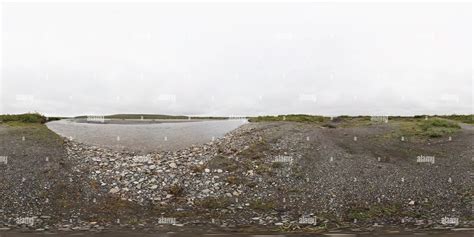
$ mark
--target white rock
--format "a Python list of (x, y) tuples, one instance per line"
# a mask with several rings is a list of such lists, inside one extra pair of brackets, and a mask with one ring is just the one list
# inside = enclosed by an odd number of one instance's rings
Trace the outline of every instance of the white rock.
[(110, 189), (109, 193), (115, 194), (116, 193), (120, 191), (120, 188), (116, 187), (115, 187), (111, 189)]
[(172, 168), (177, 168), (177, 167), (176, 163), (173, 162), (168, 165)]
[(206, 168), (205, 171), (206, 173), (210, 173), (210, 169)]

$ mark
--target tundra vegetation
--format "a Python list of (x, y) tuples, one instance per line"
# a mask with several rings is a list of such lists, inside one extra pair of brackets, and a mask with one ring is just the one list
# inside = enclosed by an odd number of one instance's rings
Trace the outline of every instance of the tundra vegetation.
[[(86, 230), (97, 230), (127, 224), (132, 228), (176, 231), (175, 226), (164, 226), (156, 222), (157, 216), (174, 218), (186, 227), (203, 229), (220, 228), (260, 231), (264, 228), (277, 231), (314, 231), (337, 229), (372, 231), (375, 223), (386, 226), (403, 227), (414, 224), (416, 229), (446, 228), (438, 222), (444, 217), (459, 217), (461, 228), (472, 228), (472, 180), (466, 179), (471, 173), (473, 152), (472, 145), (473, 131), (469, 125), (472, 115), (433, 116), (422, 115), (411, 117), (390, 116), (388, 122), (372, 121), (370, 116), (346, 116), (330, 117), (306, 115), (288, 115), (253, 117), (249, 123), (210, 143), (173, 152), (161, 152), (151, 153), (147, 162), (137, 161), (135, 153), (101, 148), (61, 138), (42, 124), (51, 119), (38, 114), (2, 115), (0, 126), (0, 147), (9, 158), (9, 164), (0, 167), (0, 197), (0, 207), (4, 214), (0, 216), (0, 227), (18, 228), (5, 217), (31, 212), (44, 220), (28, 228), (57, 227), (69, 230), (80, 227)], [(317, 225), (307, 225), (297, 222), (303, 216), (317, 217)], [(436, 163), (424, 163), (416, 162), (419, 155), (436, 156)], [(418, 225), (417, 220), (423, 220), (423, 227)], [(283, 158), (291, 158), (291, 162), (283, 162)], [(400, 141), (401, 135), (409, 139)], [(71, 220), (60, 224), (62, 220)]]
[[(394, 124), (396, 128), (392, 134), (396, 136), (409, 136), (431, 138), (440, 137), (458, 132), (460, 128), (459, 122), (469, 124), (474, 124), (473, 115), (444, 115), (440, 116), (436, 115), (432, 116), (424, 115), (418, 115), (414, 116), (389, 116), (389, 123)], [(252, 117), (248, 120), (251, 122), (268, 122), (283, 121), (313, 124), (328, 128), (344, 128), (366, 126), (378, 124), (381, 122), (372, 122), (370, 116), (351, 116), (343, 115), (335, 117), (329, 117), (313, 115), (295, 114), (291, 114), (289, 115), (265, 116)]]
[(3, 123), (13, 122), (32, 123), (45, 123), (47, 120), (48, 119), (44, 116), (38, 113), (24, 113), (26, 114), (9, 115), (11, 114), (4, 115), (0, 115), (0, 121)]
[(19, 123), (24, 123), (35, 124), (33, 123), (39, 124), (43, 124), (49, 121), (64, 119), (66, 117), (47, 117), (41, 114), (37, 113), (26, 113), (24, 114), (10, 114), (0, 115), (0, 123), (7, 123), (10, 125), (22, 125)]

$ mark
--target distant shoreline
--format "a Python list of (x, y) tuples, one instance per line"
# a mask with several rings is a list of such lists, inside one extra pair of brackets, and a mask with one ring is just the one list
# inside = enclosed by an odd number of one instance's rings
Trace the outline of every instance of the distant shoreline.
[[(217, 119), (108, 119), (108, 118), (103, 121), (105, 122), (95, 121), (87, 121), (87, 119), (81, 118), (79, 119), (66, 119), (69, 121), (80, 123), (101, 124), (151, 124), (172, 123), (193, 122), (211, 121), (215, 121)], [(224, 119), (218, 119), (221, 120), (226, 120)]]

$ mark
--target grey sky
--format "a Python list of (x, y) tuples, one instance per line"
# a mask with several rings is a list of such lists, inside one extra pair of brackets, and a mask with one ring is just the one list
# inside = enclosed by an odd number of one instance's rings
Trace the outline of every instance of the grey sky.
[(393, 115), (472, 113), (473, 98), (472, 75), (472, 8), (470, 3), (399, 3), (395, 4), (357, 3), (223, 3), (179, 3), (10, 3), (3, 4), (2, 21), (2, 69), (0, 113), (17, 113), (36, 111), (50, 115), (62, 115), (136, 113), (203, 115), (248, 115), (302, 113), (330, 115), (351, 114), (368, 114)]

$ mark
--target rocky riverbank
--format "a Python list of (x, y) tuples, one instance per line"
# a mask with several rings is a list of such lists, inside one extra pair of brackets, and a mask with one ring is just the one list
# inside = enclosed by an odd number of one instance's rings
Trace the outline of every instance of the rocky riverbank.
[(40, 138), (55, 141), (44, 144), (21, 128), (2, 127), (1, 132), (3, 153), (10, 157), (8, 165), (0, 165), (2, 182), (0, 209), (0, 229), (9, 229), (70, 231), (74, 230), (139, 229), (145, 231), (159, 230), (266, 231), (301, 231), (320, 232), (329, 230), (372, 231), (382, 228), (392, 228), (398, 231), (405, 229), (445, 229), (473, 227), (473, 147), (474, 131), (465, 128), (449, 137), (423, 139), (407, 136), (402, 139), (392, 134), (398, 134), (397, 124), (373, 124), (365, 126), (326, 126), (289, 122), (262, 122), (246, 124), (211, 143), (171, 152), (159, 152), (140, 155), (133, 152), (120, 152), (61, 139)]

